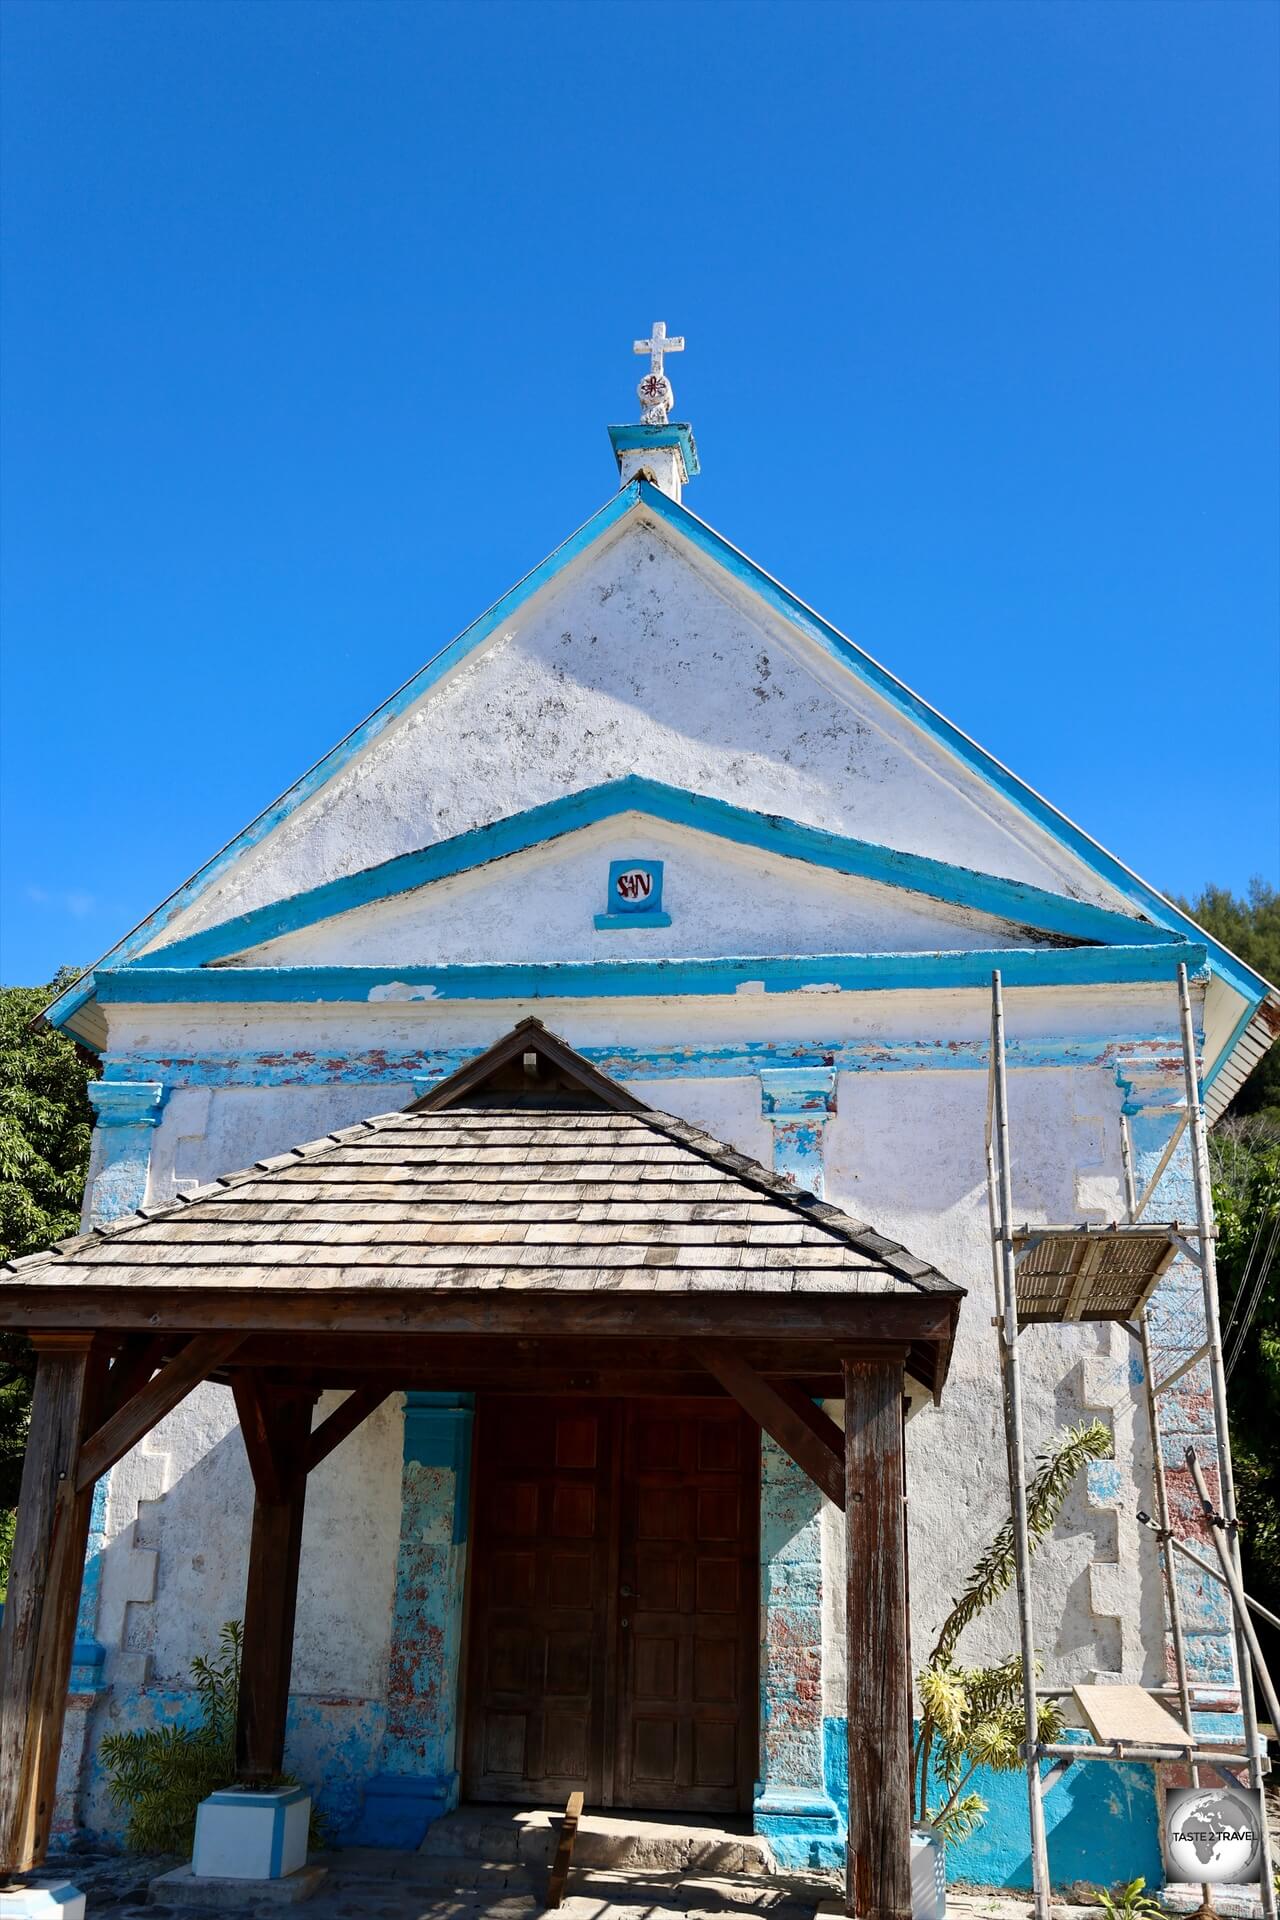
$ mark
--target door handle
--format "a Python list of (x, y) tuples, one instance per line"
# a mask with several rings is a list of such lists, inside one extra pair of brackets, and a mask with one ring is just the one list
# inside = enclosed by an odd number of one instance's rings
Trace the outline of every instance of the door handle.
[(633, 1587), (624, 1584), (620, 1590), (622, 1597), (633, 1597)]

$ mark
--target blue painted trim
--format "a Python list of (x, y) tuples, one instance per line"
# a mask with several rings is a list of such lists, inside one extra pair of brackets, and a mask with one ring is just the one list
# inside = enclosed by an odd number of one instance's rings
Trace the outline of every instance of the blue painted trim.
[(256, 909), (138, 957), (133, 966), (208, 964), (322, 921), (476, 869), (624, 813), (637, 812), (781, 857), (931, 897), (1000, 919), (1075, 939), (1126, 945), (1169, 942), (1177, 938), (1165, 928), (1034, 886), (830, 832), (635, 775), (587, 788)]
[(97, 978), (103, 1004), (406, 1003), (423, 1000), (500, 1000), (732, 994), (760, 982), (766, 992), (812, 989), (874, 991), (989, 987), (992, 970), (998, 968), (1007, 986), (1108, 984), (1172, 980), (1181, 961), (1195, 977), (1202, 974), (1207, 961), (1204, 946), (1172, 945), (1019, 949), (909, 954), (853, 954), (595, 962), (474, 964), (392, 969), (369, 967), (259, 968), (125, 968), (104, 970)]
[(663, 928), (672, 925), (671, 915), (665, 912), (629, 912), (617, 914), (598, 913), (592, 918), (596, 931), (624, 931), (640, 928)]
[[(906, 1040), (886, 1035), (854, 1041), (817, 1036), (780, 1042), (746, 1040), (708, 1047), (674, 1045), (669, 1047), (583, 1046), (583, 1056), (615, 1079), (746, 1078), (774, 1070), (834, 1070), (852, 1073), (987, 1070), (986, 1047), (982, 1041)], [(144, 1071), (174, 1087), (267, 1087), (351, 1084), (390, 1087), (411, 1085), (417, 1098), (474, 1058), (474, 1049), (426, 1046), (413, 1050), (272, 1050), (167, 1056), (108, 1055), (104, 1064), (107, 1077)], [(1133, 1073), (1146, 1058), (1157, 1068), (1180, 1045), (1176, 1034), (1112, 1034), (1105, 1037), (1009, 1039), (1010, 1069), (1097, 1067)]]
[(97, 1128), (152, 1128), (158, 1125), (165, 1094), (164, 1083), (157, 1082), (104, 1080), (89, 1083), (87, 1090), (90, 1102), (94, 1109)]
[(454, 1546), (465, 1544), (468, 1538), (470, 1505), (470, 1484), (474, 1414), (474, 1394), (427, 1391), (405, 1391), (403, 1454), (404, 1462), (451, 1469), (455, 1476), (452, 1537)]
[(651, 449), (678, 448), (683, 458), (687, 478), (696, 477), (700, 472), (700, 463), (691, 426), (683, 422), (668, 422), (661, 425), (642, 423), (623, 423), (609, 426), (608, 435), (616, 458), (629, 451), (645, 451)]
[(815, 1115), (828, 1115), (836, 1111), (836, 1091), (837, 1073), (834, 1067), (808, 1068), (790, 1066), (783, 1068), (762, 1068), (760, 1072), (762, 1116), (768, 1119), (801, 1118), (812, 1120)]

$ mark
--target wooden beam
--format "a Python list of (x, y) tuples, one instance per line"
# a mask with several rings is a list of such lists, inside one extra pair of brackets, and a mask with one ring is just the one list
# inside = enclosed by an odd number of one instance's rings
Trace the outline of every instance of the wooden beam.
[[(785, 1378), (774, 1382), (777, 1393), (810, 1428), (814, 1435), (835, 1454), (840, 1464), (842, 1495), (844, 1488), (844, 1434), (840, 1427), (799, 1383)], [(843, 1392), (843, 1378), (827, 1397), (840, 1399)]]
[(846, 1580), (849, 1805), (846, 1911), (862, 1920), (911, 1920), (910, 1828), (911, 1732), (907, 1627), (902, 1398), (904, 1356), (845, 1360)]
[(698, 1346), (698, 1357), (751, 1418), (765, 1430), (827, 1497), (843, 1509), (846, 1500), (842, 1455), (768, 1382), (735, 1352), (723, 1346)]
[(90, 1404), (92, 1336), (79, 1333), (41, 1336), (37, 1341), (38, 1360), (6, 1605), (0, 1633), (0, 1872), (24, 1872), (43, 1863), (49, 1840), (77, 1609), (82, 1581), (92, 1493), (77, 1490), (76, 1461)]
[(307, 1453), (306, 1471), (310, 1472), (359, 1427), (394, 1390), (388, 1385), (374, 1384), (359, 1387), (311, 1433)]
[(82, 1492), (113, 1466), (195, 1387), (228, 1358), (243, 1341), (244, 1334), (235, 1330), (197, 1335), (189, 1340), (178, 1355), (104, 1422), (81, 1449), (76, 1486)]
[(166, 1351), (176, 1343), (166, 1335), (133, 1334), (128, 1337), (108, 1372), (102, 1410), (105, 1417), (117, 1412), (146, 1384), (163, 1361)]
[(255, 1369), (237, 1368), (232, 1372), (231, 1383), (240, 1429), (255, 1487), (271, 1504), (279, 1504), (286, 1498), (286, 1489), (277, 1462), (278, 1449), (275, 1443), (274, 1425), (277, 1409), (272, 1389)]
[(584, 1803), (584, 1793), (577, 1789), (568, 1797), (555, 1856), (549, 1874), (544, 1905), (548, 1910), (559, 1908), (562, 1901)]
[(837, 1292), (823, 1293), (589, 1291), (496, 1289), (476, 1292), (388, 1286), (348, 1289), (298, 1287), (277, 1293), (254, 1287), (167, 1289), (98, 1286), (81, 1281), (63, 1286), (0, 1286), (0, 1325), (26, 1329), (57, 1326), (119, 1331), (154, 1329), (157, 1322), (178, 1332), (236, 1328), (246, 1332), (421, 1333), (564, 1339), (577, 1336), (754, 1338), (781, 1343), (780, 1328), (785, 1316), (786, 1339), (921, 1341), (949, 1338), (953, 1295)]
[(273, 1476), (282, 1497), (270, 1499), (259, 1482), (255, 1494), (246, 1589), (236, 1741), (237, 1776), (245, 1780), (264, 1779), (282, 1771), (306, 1485), (306, 1459), (310, 1437), (311, 1401), (305, 1396), (283, 1400), (268, 1414), (269, 1442), (273, 1458)]

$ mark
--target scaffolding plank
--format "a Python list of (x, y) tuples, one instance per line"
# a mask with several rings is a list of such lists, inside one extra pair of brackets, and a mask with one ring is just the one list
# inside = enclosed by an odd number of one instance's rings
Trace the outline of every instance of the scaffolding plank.
[(1077, 1685), (1073, 1690), (1073, 1697), (1087, 1726), (1099, 1743), (1121, 1741), (1135, 1745), (1187, 1747), (1191, 1743), (1191, 1736), (1157, 1699), (1140, 1686), (1117, 1684)]
[(1017, 1306), (1020, 1322), (1058, 1322), (1082, 1320), (1127, 1321), (1137, 1319), (1178, 1250), (1171, 1225), (1155, 1223), (1138, 1228), (1089, 1225), (1036, 1227), (1028, 1225), (1014, 1230), (1010, 1236), (1016, 1257)]

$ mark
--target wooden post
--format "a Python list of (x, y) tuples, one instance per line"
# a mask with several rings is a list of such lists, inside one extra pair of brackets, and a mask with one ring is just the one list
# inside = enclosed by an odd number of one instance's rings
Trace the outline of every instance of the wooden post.
[(49, 1841), (71, 1661), (92, 1500), (92, 1487), (77, 1493), (77, 1466), (82, 1437), (92, 1410), (91, 1332), (34, 1334), (38, 1360), (7, 1598), (0, 1636), (0, 1873), (24, 1872), (43, 1863)]
[(907, 1628), (902, 1398), (905, 1351), (888, 1349), (882, 1355), (844, 1359), (845, 1419), (849, 1815), (846, 1911), (862, 1920), (910, 1920), (911, 1730)]
[(236, 1745), (237, 1774), (244, 1779), (261, 1779), (282, 1772), (306, 1486), (306, 1460), (310, 1440), (312, 1396), (305, 1395), (263, 1404), (265, 1433), (269, 1436), (272, 1472), (255, 1472), (255, 1494), (245, 1606)]

